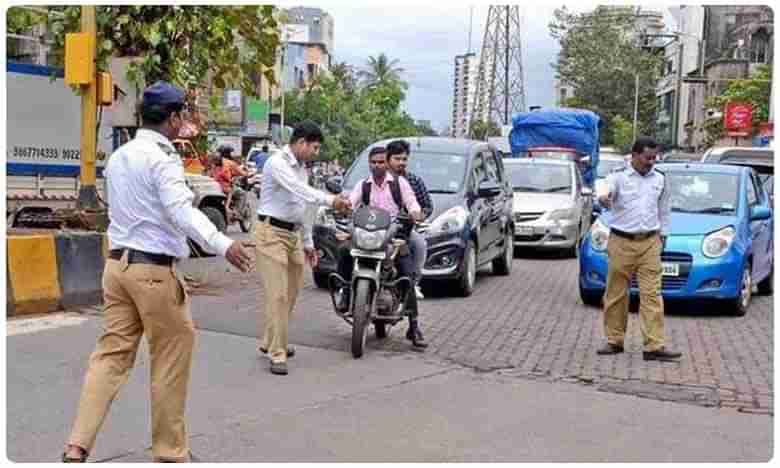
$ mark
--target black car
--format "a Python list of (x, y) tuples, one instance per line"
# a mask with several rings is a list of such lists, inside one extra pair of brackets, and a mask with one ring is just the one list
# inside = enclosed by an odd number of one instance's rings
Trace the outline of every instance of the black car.
[[(451, 282), (461, 295), (468, 296), (473, 292), (477, 268), (491, 262), (494, 273), (507, 276), (511, 271), (513, 258), (513, 228), (512, 215), (513, 191), (505, 176), (504, 165), (496, 148), (485, 142), (462, 139), (427, 137), (406, 138), (411, 147), (409, 170), (423, 179), (433, 200), (434, 211), (427, 221), (431, 227), (424, 233), (428, 246), (426, 263), (423, 272), (423, 285), (441, 281)], [(318, 287), (327, 288), (329, 274), (336, 271), (338, 263), (336, 256), (341, 241), (336, 238), (336, 223), (348, 223), (348, 219), (334, 218), (332, 210), (321, 207), (314, 224), (313, 241), (321, 256), (319, 265), (313, 270), (314, 280)], [(373, 143), (360, 154), (338, 184), (332, 180), (326, 185), (333, 191), (349, 192), (369, 175), (368, 154), (372, 147), (386, 145), (390, 140)]]

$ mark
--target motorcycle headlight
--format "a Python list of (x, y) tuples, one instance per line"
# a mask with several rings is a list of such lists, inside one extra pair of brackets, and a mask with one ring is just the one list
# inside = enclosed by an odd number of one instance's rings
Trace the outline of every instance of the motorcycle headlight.
[(355, 246), (360, 249), (367, 250), (376, 250), (382, 247), (385, 238), (387, 234), (387, 230), (382, 230), (370, 232), (360, 228), (354, 228), (354, 234)]
[(319, 207), (315, 217), (314, 224), (319, 225), (329, 226), (333, 226), (336, 224), (332, 209), (324, 206)]
[(610, 229), (599, 218), (592, 226), (590, 231), (592, 248), (596, 251), (602, 252), (606, 250), (608, 246), (608, 241), (610, 233)]
[(736, 236), (736, 231), (731, 225), (720, 230), (707, 235), (702, 242), (702, 251), (704, 255), (710, 258), (715, 258), (720, 257), (726, 254)]
[(570, 208), (552, 210), (552, 211), (548, 212), (547, 218), (554, 221), (564, 220), (568, 220), (573, 219), (575, 214), (575, 210), (570, 207)]
[(455, 233), (460, 232), (464, 227), (467, 221), (468, 216), (468, 212), (463, 206), (456, 206), (439, 215), (431, 224), (430, 228), (427, 232), (428, 235), (435, 235)]

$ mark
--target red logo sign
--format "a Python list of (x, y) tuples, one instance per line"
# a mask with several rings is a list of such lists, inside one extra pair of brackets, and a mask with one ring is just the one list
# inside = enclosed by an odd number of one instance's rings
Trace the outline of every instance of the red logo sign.
[(726, 103), (724, 115), (724, 126), (730, 136), (749, 136), (752, 132), (752, 119), (753, 107), (751, 103), (734, 102)]

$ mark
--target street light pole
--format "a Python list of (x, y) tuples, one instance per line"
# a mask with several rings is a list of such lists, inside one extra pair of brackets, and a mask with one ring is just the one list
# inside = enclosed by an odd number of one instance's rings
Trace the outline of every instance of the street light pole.
[(675, 101), (673, 124), (672, 142), (674, 146), (679, 146), (679, 134), (680, 112), (681, 99), (682, 73), (683, 47), (683, 43), (678, 35), (677, 40), (679, 45), (677, 67), (677, 77)]
[(635, 78), (635, 103), (634, 110), (633, 133), (633, 141), (636, 141), (637, 136), (638, 118), (639, 94), (639, 75), (640, 74), (636, 73)]

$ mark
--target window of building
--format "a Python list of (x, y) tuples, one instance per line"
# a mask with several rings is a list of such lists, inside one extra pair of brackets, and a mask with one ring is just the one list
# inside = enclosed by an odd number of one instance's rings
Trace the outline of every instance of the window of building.
[(769, 35), (765, 29), (761, 29), (752, 35), (751, 40), (750, 60), (754, 63), (768, 63), (770, 40)]

